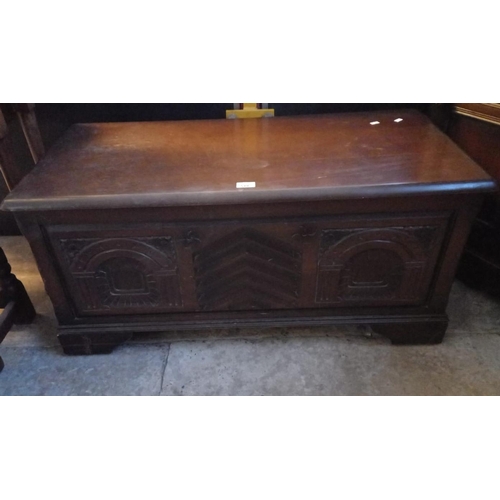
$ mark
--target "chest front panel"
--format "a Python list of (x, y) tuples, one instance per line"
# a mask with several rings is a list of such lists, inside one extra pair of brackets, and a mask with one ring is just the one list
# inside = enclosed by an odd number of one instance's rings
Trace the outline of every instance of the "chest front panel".
[(428, 214), (332, 216), (250, 220), (220, 220), (215, 222), (126, 224), (118, 227), (105, 224), (73, 226), (55, 225), (44, 228), (57, 263), (61, 282), (77, 316), (100, 315), (165, 314), (174, 312), (270, 310), (368, 306), (417, 305), (425, 304), (450, 220), (451, 213), (440, 212)]

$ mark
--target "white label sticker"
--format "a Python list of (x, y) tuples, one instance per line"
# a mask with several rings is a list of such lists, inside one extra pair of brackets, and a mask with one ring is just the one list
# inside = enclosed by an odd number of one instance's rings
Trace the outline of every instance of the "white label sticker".
[(237, 182), (236, 184), (236, 188), (255, 188), (256, 186), (256, 182)]

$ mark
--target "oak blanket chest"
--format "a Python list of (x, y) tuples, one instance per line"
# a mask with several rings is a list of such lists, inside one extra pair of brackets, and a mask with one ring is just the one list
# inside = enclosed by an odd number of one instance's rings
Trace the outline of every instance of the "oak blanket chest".
[(140, 332), (239, 326), (254, 327), (364, 323), (398, 343), (440, 343), (447, 327), (446, 305), (455, 270), (472, 222), (485, 192), (495, 188), (489, 176), (422, 115), (412, 110), (247, 120), (74, 124), (35, 168), (8, 197), (2, 207), (13, 212), (32, 249), (59, 322), (59, 338), (66, 354), (88, 354), (112, 351), (113, 347)]

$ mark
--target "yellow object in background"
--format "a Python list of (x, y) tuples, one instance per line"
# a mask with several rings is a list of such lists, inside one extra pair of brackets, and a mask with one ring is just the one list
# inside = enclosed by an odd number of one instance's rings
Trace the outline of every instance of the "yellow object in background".
[(259, 108), (257, 103), (243, 103), (243, 109), (226, 110), (226, 118), (230, 119), (251, 118), (274, 117), (274, 109)]

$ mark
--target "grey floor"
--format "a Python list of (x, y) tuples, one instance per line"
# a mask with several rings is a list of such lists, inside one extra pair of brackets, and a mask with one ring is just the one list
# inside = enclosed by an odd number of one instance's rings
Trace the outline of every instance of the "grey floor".
[[(444, 343), (436, 346), (394, 346), (365, 327), (256, 330), (232, 330), (208, 332), (205, 340), (169, 342), (164, 335), (142, 336), (119, 347), (110, 355), (86, 356), (65, 356), (60, 349), (56, 336), (56, 320), (26, 240), (21, 237), (1, 237), (0, 242), (16, 275), (23, 281), (39, 315), (33, 324), (26, 327), (15, 326), (0, 346), (0, 353), (6, 365), (0, 376), (0, 395), (500, 395), (500, 302), (455, 282), (449, 306), (450, 324)], [(246, 340), (231, 338), (246, 335)]]

